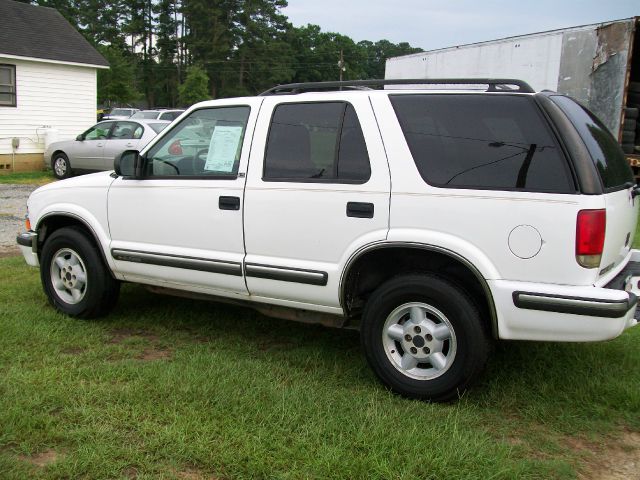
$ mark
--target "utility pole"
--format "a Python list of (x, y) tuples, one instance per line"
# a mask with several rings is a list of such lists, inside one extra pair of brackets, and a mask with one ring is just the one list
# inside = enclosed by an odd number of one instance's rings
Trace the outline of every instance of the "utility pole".
[(343, 81), (343, 72), (346, 70), (345, 65), (343, 54), (343, 49), (341, 49), (340, 52), (340, 58), (338, 63), (340, 74), (339, 72), (340, 77), (340, 81)]

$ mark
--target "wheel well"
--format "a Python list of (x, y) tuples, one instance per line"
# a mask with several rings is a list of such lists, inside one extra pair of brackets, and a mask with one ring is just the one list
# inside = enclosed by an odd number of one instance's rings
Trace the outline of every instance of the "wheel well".
[(57, 154), (61, 153), (68, 157), (64, 151), (62, 150), (57, 150), (53, 152), (51, 156), (51, 160), (53, 160), (53, 159)]
[(69, 227), (74, 227), (84, 232), (88, 239), (93, 245), (99, 253), (106, 267), (110, 270), (103, 251), (95, 233), (85, 222), (75, 217), (66, 215), (51, 215), (41, 220), (38, 224), (36, 230), (38, 234), (38, 254), (40, 254), (45, 241), (52, 233), (62, 228)]
[(487, 331), (497, 338), (497, 322), (492, 298), (487, 284), (482, 276), (471, 264), (450, 254), (432, 250), (428, 247), (410, 246), (385, 246), (364, 252), (352, 262), (344, 276), (341, 289), (341, 301), (346, 314), (350, 317), (359, 316), (370, 294), (383, 283), (396, 276), (404, 274), (427, 273), (435, 274), (450, 281), (465, 290), (477, 305), (483, 318), (486, 322)]

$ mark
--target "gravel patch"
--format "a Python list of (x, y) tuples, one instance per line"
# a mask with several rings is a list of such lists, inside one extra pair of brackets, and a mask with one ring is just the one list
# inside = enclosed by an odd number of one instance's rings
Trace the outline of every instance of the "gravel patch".
[(31, 192), (36, 189), (39, 185), (24, 185), (0, 184), (0, 257), (19, 255), (20, 253), (16, 243), (16, 236), (24, 231), (25, 227), (26, 202)]

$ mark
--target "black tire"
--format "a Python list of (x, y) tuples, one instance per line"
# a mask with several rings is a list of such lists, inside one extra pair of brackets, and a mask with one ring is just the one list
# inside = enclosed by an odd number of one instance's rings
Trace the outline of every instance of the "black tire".
[(635, 131), (629, 131), (623, 130), (622, 135), (622, 143), (624, 144), (629, 143), (633, 144), (634, 141), (636, 136)]
[[(80, 228), (68, 227), (54, 231), (45, 241), (40, 260), (40, 270), (42, 285), (50, 303), (61, 312), (74, 317), (85, 318), (93, 318), (105, 315), (116, 305), (119, 294), (120, 283), (112, 277), (110, 273), (92, 240)], [(59, 278), (59, 283), (54, 286), (54, 278)], [(81, 281), (81, 276), (85, 276), (85, 282)], [(64, 266), (56, 263), (57, 258)], [(74, 293), (79, 297), (75, 300)]]
[(634, 152), (634, 145), (631, 143), (623, 143), (621, 146), (624, 153), (629, 154), (633, 154)]
[[(477, 379), (484, 368), (490, 349), (490, 344), (477, 307), (464, 290), (443, 278), (426, 274), (416, 274), (397, 277), (386, 282), (374, 291), (367, 303), (363, 315), (361, 330), (361, 343), (369, 365), (384, 384), (392, 390), (407, 397), (442, 402), (455, 400)], [(433, 325), (440, 325), (449, 332), (450, 337), (440, 342), (429, 334)], [(442, 374), (430, 363), (432, 356), (439, 353), (446, 358), (445, 363), (440, 362)], [(384, 333), (390, 325), (395, 325), (399, 341)], [(408, 304), (413, 304), (418, 313), (401, 315)], [(416, 330), (413, 316), (419, 316), (419, 322), (431, 322), (432, 326), (423, 325)], [(402, 367), (404, 359), (407, 355), (409, 372)], [(443, 314), (445, 321), (438, 315)]]
[(629, 86), (628, 91), (640, 94), (640, 82), (633, 82), (633, 81), (629, 83)]
[(640, 104), (640, 92), (631, 92), (631, 90), (628, 94), (627, 99), (627, 104)]
[(632, 107), (628, 107), (626, 108), (625, 109), (625, 118), (630, 119), (637, 119), (639, 114), (639, 110), (636, 108)]
[(73, 174), (69, 160), (66, 154), (62, 152), (57, 152), (52, 156), (51, 165), (53, 174), (56, 178), (61, 179), (69, 178)]
[(623, 129), (623, 132), (633, 132), (635, 133), (637, 125), (637, 121), (635, 119), (631, 119), (625, 118), (622, 125)]

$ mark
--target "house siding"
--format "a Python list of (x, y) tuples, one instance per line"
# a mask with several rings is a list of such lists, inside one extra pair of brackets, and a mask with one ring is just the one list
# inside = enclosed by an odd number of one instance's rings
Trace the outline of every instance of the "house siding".
[(14, 151), (17, 158), (26, 155), (33, 160), (33, 154), (42, 154), (44, 150), (44, 133), (47, 126), (57, 130), (58, 140), (72, 139), (96, 123), (96, 101), (97, 87), (96, 68), (16, 59), (4, 57), (0, 54), (0, 64), (16, 65), (16, 83), (17, 107), (0, 107), (0, 156), (10, 155), (14, 153), (11, 144), (11, 139), (18, 136), (21, 145)]

